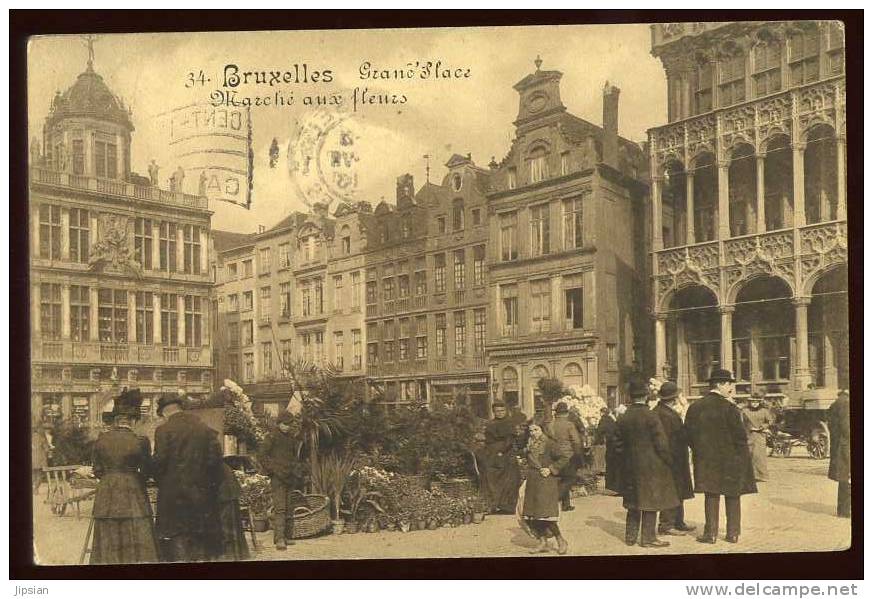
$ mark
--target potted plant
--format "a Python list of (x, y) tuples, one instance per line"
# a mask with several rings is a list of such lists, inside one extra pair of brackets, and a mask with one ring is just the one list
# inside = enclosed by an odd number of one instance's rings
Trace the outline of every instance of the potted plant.
[(311, 474), (311, 482), (314, 492), (328, 497), (331, 502), (331, 514), (334, 533), (339, 534), (343, 531), (344, 522), (340, 516), (342, 499), (342, 495), (351, 473), (355, 465), (354, 453), (348, 450), (342, 451), (332, 451), (325, 455), (319, 456), (315, 463), (315, 468)]

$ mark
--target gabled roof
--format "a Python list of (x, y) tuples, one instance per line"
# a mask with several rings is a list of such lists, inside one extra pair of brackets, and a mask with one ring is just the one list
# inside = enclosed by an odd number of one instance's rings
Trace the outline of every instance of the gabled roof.
[(554, 70), (538, 70), (526, 76), (512, 87), (517, 90), (521, 90), (541, 82), (553, 79), (560, 79), (564, 73)]
[(456, 166), (472, 163), (472, 159), (468, 156), (462, 156), (456, 153), (449, 158), (449, 159), (445, 165), (448, 168), (452, 168)]
[(250, 233), (240, 233), (213, 229), (212, 232), (213, 245), (216, 253), (222, 253), (233, 249), (250, 245), (254, 243), (254, 234)]

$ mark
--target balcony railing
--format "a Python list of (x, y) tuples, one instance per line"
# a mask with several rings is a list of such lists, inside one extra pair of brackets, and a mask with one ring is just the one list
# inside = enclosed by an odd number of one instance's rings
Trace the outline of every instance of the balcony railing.
[(366, 315), (367, 317), (376, 316), (378, 315), (378, 305), (376, 304), (367, 304), (366, 307)]
[(59, 363), (152, 365), (159, 366), (164, 364), (193, 365), (209, 365), (211, 361), (211, 353), (209, 347), (165, 347), (157, 345), (101, 342), (84, 342), (68, 340), (46, 340), (34, 339), (32, 346), (32, 352), (35, 360)]
[(413, 302), (414, 309), (422, 309), (426, 307), (426, 295), (419, 295), (414, 297)]
[(401, 313), (409, 311), (409, 307), (410, 303), (408, 297), (402, 297), (404, 298), (397, 299), (395, 304), (396, 312)]
[(99, 193), (121, 197), (152, 201), (180, 206), (202, 209), (208, 209), (208, 201), (206, 197), (164, 190), (151, 186), (144, 186), (126, 182), (56, 171), (38, 167), (31, 167), (30, 172), (32, 182), (62, 187), (68, 187), (87, 190)]

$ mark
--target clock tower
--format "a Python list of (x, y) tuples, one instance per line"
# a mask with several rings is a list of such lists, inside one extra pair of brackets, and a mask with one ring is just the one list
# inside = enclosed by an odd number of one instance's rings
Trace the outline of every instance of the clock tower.
[(519, 93), (519, 109), (517, 118), (514, 122), (519, 134), (540, 125), (542, 121), (548, 117), (566, 112), (566, 108), (562, 103), (560, 96), (560, 81), (563, 74), (559, 71), (541, 70), (542, 61), (539, 55), (535, 61), (536, 71), (528, 75), (514, 85), (514, 89)]

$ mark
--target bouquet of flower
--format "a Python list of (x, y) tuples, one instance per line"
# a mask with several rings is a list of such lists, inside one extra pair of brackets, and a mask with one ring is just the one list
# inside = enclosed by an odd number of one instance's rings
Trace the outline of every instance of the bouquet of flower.
[(226, 397), (225, 408), (225, 433), (238, 437), (253, 445), (260, 443), (266, 437), (266, 432), (253, 414), (251, 401), (240, 386), (230, 379), (225, 379), (221, 392)]
[(560, 401), (564, 402), (568, 407), (571, 412), (577, 416), (587, 429), (595, 428), (599, 422), (601, 415), (601, 409), (607, 407), (605, 401), (600, 397), (595, 395), (587, 385), (580, 387), (569, 387), (570, 394), (562, 397)]
[(248, 474), (242, 471), (233, 471), (240, 485), (241, 490), (240, 505), (249, 507), (254, 516), (266, 517), (272, 508), (272, 499), (270, 483), (270, 478), (260, 474)]

